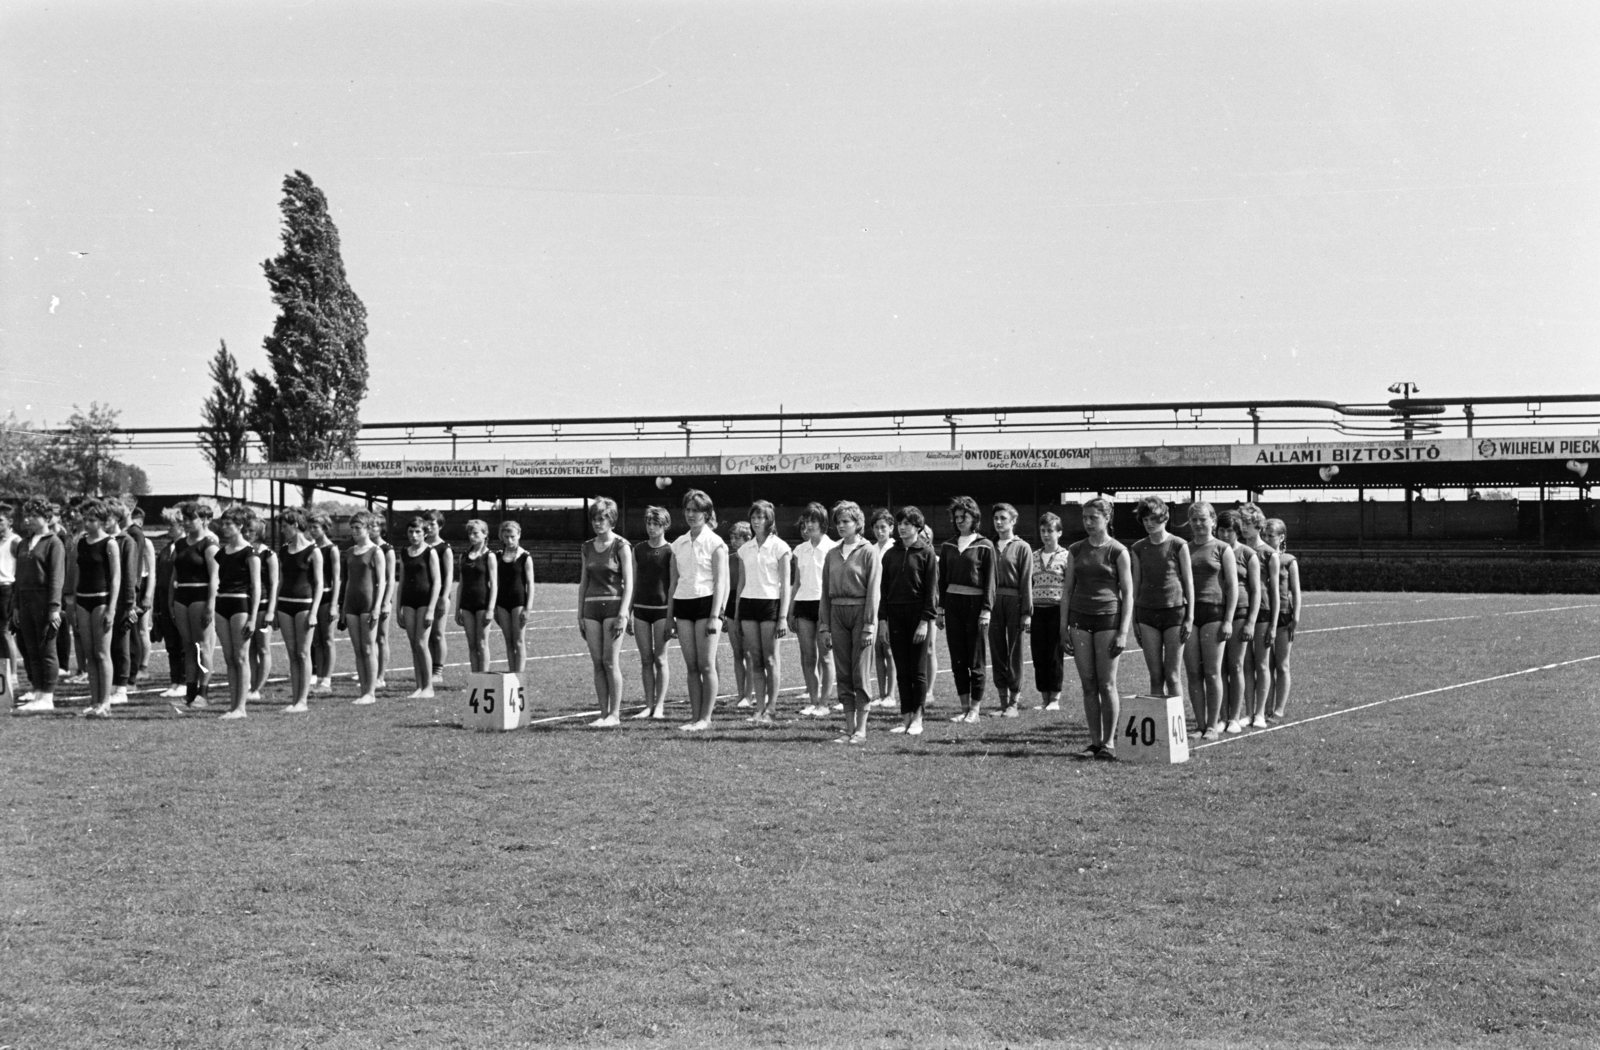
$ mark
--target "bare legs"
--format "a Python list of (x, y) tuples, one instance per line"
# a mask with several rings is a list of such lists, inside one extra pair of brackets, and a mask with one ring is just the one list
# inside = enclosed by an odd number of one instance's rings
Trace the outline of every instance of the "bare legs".
[(474, 673), (486, 673), (489, 669), (490, 655), (488, 630), (490, 619), (489, 610), (461, 610), (461, 616), (466, 636), (470, 670)]
[(112, 685), (111, 638), (112, 625), (110, 619), (114, 612), (107, 604), (89, 610), (79, 603), (74, 610), (78, 633), (84, 644), (81, 648), (82, 662), (87, 675), (90, 694), (90, 706), (83, 714), (96, 717), (109, 717), (109, 701)]
[(433, 698), (433, 666), (429, 643), (429, 624), (423, 616), (421, 608), (401, 607), (400, 613), (401, 624), (406, 633), (412, 654), (414, 675), (417, 687), (408, 697), (412, 699)]
[(1082, 687), (1085, 717), (1089, 730), (1092, 748), (1096, 751), (1114, 751), (1116, 726), (1120, 711), (1120, 698), (1117, 685), (1117, 658), (1111, 655), (1111, 645), (1116, 636), (1116, 631), (1090, 632), (1077, 627), (1071, 627), (1074, 646), (1074, 659)]
[(521, 674), (525, 666), (525, 637), (526, 613), (523, 608), (509, 609), (497, 606), (494, 613), (496, 623), (502, 632), (506, 646), (508, 666), (512, 673)]
[(1214, 739), (1221, 727), (1225, 690), (1222, 677), (1224, 644), (1220, 636), (1221, 622), (1214, 622), (1198, 626), (1191, 634), (1185, 647), (1184, 656), (1188, 679), (1188, 694), (1195, 713), (1197, 729), (1206, 739)]
[(620, 664), (620, 638), (615, 636), (619, 617), (610, 617), (603, 620), (584, 619), (583, 633), (590, 652), (596, 693), (600, 710), (600, 718), (589, 724), (595, 727), (610, 727), (619, 725), (623, 691), (623, 679)]
[(809, 702), (808, 706), (802, 713), (821, 717), (828, 714), (828, 698), (833, 694), (834, 676), (832, 661), (822, 651), (817, 639), (818, 628), (817, 621), (796, 617), (795, 621), (802, 671), (807, 690)]
[(310, 683), (310, 668), (313, 632), (309, 625), (310, 613), (309, 609), (293, 612), (280, 608), (278, 619), (280, 633), (284, 641), (289, 665), (289, 675), (292, 701), (285, 711), (291, 713), (307, 712)]
[(695, 620), (677, 619), (676, 624), (680, 648), (686, 664), (688, 689), (691, 708), (691, 721), (679, 728), (692, 731), (709, 728), (719, 683), (716, 660), (719, 633), (707, 633), (708, 619)]
[(641, 677), (646, 707), (636, 718), (664, 719), (669, 676), (666, 646), (666, 632), (670, 621), (664, 616), (650, 623), (636, 617), (634, 623), (641, 663)]
[(245, 633), (248, 614), (240, 612), (218, 622), (217, 634), (228, 675), (230, 706), (222, 718), (233, 719), (245, 717), (250, 681), (250, 656), (251, 640)]
[(1179, 640), (1181, 631), (1179, 627), (1160, 629), (1144, 624), (1136, 624), (1136, 633), (1149, 673), (1151, 693), (1157, 696), (1182, 696), (1183, 646)]
[(213, 627), (205, 622), (207, 605), (205, 600), (174, 606), (174, 618), (185, 651), (185, 679), (188, 701), (191, 705), (204, 706), (211, 672), (215, 641)]
[(750, 687), (756, 698), (756, 711), (751, 720), (758, 724), (773, 724), (776, 720), (776, 701), (778, 696), (781, 664), (777, 639), (777, 622), (745, 620), (740, 623), (750, 661)]
[(377, 671), (377, 657), (375, 635), (375, 624), (369, 614), (347, 613), (345, 617), (346, 628), (352, 641), (360, 693), (354, 704), (365, 705), (376, 703), (375, 686)]

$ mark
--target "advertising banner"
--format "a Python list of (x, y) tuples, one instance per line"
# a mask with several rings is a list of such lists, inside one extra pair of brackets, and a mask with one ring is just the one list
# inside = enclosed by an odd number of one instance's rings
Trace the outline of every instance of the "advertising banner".
[(1177, 446), (1161, 445), (1150, 447), (1119, 447), (1097, 448), (1091, 450), (1088, 465), (1098, 469), (1210, 466), (1225, 466), (1230, 464), (1230, 445)]
[(1353, 442), (1295, 443), (1228, 446), (1233, 466), (1329, 465), (1426, 463), (1470, 461), (1473, 457), (1473, 442), (1465, 439), (1437, 439), (1406, 442)]
[(403, 463), (403, 477), (440, 479), (455, 478), (488, 478), (505, 476), (505, 460), (472, 460), (408, 460)]
[(1091, 448), (1053, 448), (1041, 449), (1026, 448), (1022, 449), (963, 449), (963, 470), (1059, 470), (1084, 469), (1091, 466)]
[(1481, 461), (1494, 461), (1520, 459), (1579, 459), (1600, 458), (1600, 437), (1551, 437), (1547, 438), (1494, 438), (1480, 439), (1473, 442), (1474, 458)]
[(610, 456), (599, 457), (560, 459), (512, 459), (504, 461), (504, 476), (509, 478), (524, 477), (608, 477), (611, 473)]
[(610, 476), (617, 477), (644, 476), (698, 476), (720, 474), (721, 458), (714, 456), (685, 456), (681, 457), (612, 457), (610, 463)]

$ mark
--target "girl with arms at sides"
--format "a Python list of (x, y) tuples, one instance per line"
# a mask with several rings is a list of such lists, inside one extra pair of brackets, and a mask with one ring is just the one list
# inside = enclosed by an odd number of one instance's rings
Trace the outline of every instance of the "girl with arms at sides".
[(218, 581), (216, 564), (212, 554), (217, 542), (208, 527), (214, 513), (208, 504), (198, 501), (186, 501), (178, 505), (185, 535), (173, 544), (172, 616), (184, 649), (186, 707), (205, 708), (215, 640), (214, 615)]
[(376, 630), (379, 613), (386, 597), (386, 559), (371, 538), (372, 516), (364, 510), (354, 515), (350, 522), (352, 545), (345, 553), (343, 566), (344, 598), (341, 608), (344, 626), (352, 639), (360, 694), (352, 703), (356, 705), (376, 704), (375, 685), (377, 673)]
[[(922, 709), (924, 715), (933, 702), (935, 684), (939, 671), (937, 647), (940, 617), (936, 616), (934, 620), (928, 621), (928, 627), (926, 644), (923, 648), (923, 667), (925, 678)], [(937, 562), (938, 556), (933, 530), (925, 523), (918, 528), (918, 536)], [(897, 532), (904, 536), (900, 529), (900, 523), (897, 516)]]
[(607, 497), (593, 497), (589, 505), (590, 523), (595, 536), (583, 544), (578, 597), (579, 631), (589, 648), (601, 717), (590, 723), (591, 727), (608, 728), (620, 725), (623, 683), (619, 652), (631, 613), (635, 572), (632, 547), (614, 529), (619, 512), (616, 503)]
[(683, 498), (683, 510), (690, 530), (673, 542), (670, 613), (686, 666), (692, 719), (679, 729), (698, 732), (709, 728), (718, 690), (717, 645), (721, 623), (718, 613), (725, 605), (729, 574), (727, 545), (715, 531), (716, 520), (714, 504), (705, 492), (691, 488)]
[(34, 496), (25, 500), (20, 507), (20, 520), (24, 535), (17, 547), (12, 615), (25, 669), (33, 688), (31, 696), (16, 709), (18, 713), (54, 711), (54, 691), (60, 668), (55, 641), (63, 629), (63, 593), (66, 557), (63, 542), (50, 526), (53, 508), (45, 498)]
[(470, 671), (474, 673), (484, 673), (489, 671), (490, 655), (488, 628), (492, 610), (496, 608), (498, 576), (494, 553), (487, 546), (489, 531), (486, 521), (473, 519), (465, 523), (469, 547), (459, 560), (455, 601), (456, 621), (465, 631)]
[(820, 606), (822, 568), (828, 551), (835, 543), (827, 534), (827, 510), (819, 503), (811, 502), (802, 510), (797, 523), (803, 541), (792, 550), (792, 563), (795, 572), (794, 593), (787, 626), (798, 638), (801, 668), (808, 695), (808, 704), (799, 714), (808, 717), (826, 717), (830, 712), (828, 698), (834, 694), (832, 661), (821, 650), (818, 640), (817, 622)]
[(173, 617), (173, 559), (177, 551), (177, 543), (185, 535), (179, 508), (170, 505), (161, 512), (166, 526), (166, 545), (156, 554), (154, 565), (155, 594), (152, 612), (152, 639), (162, 641), (168, 660), (169, 687), (159, 695), (165, 699), (177, 699), (186, 696), (185, 677), (186, 654), (177, 624)]
[(1279, 621), (1283, 613), (1281, 588), (1277, 585), (1281, 568), (1281, 560), (1277, 550), (1265, 541), (1262, 535), (1266, 520), (1260, 508), (1251, 501), (1238, 507), (1241, 541), (1252, 548), (1258, 556), (1261, 594), (1261, 604), (1255, 635), (1252, 642), (1249, 666), (1253, 682), (1253, 690), (1249, 695), (1249, 704), (1239, 718), (1247, 728), (1267, 728), (1266, 711), (1271, 695), (1273, 678), (1272, 661)]
[(1117, 661), (1125, 648), (1132, 624), (1134, 588), (1128, 549), (1111, 537), (1112, 506), (1102, 497), (1083, 504), (1082, 517), (1086, 538), (1069, 546), (1063, 590), (1067, 613), (1063, 625), (1063, 648), (1074, 660), (1080, 679), (1090, 742), (1083, 755), (1114, 762), (1120, 699), (1117, 684)]
[(217, 586), (214, 610), (216, 630), (228, 676), (230, 707), (220, 718), (228, 720), (245, 718), (250, 680), (249, 649), (262, 599), (262, 586), (260, 558), (251, 539), (255, 525), (255, 515), (249, 508), (236, 504), (224, 511), (216, 523), (221, 545), (207, 551), (217, 571)]
[(266, 542), (267, 524), (264, 520), (256, 519), (248, 536), (260, 560), (261, 572), (261, 594), (255, 630), (249, 640), (250, 688), (246, 700), (261, 700), (262, 691), (273, 670), (271, 628), (277, 621), (277, 608), (281, 586), (281, 568), (276, 554)]
[[(1157, 696), (1182, 696), (1183, 649), (1193, 629), (1194, 615), (1193, 582), (1187, 542), (1166, 532), (1170, 514), (1164, 501), (1152, 494), (1139, 500), (1137, 516), (1149, 535), (1133, 544), (1131, 565), (1135, 592), (1135, 619), (1137, 636), (1149, 671), (1151, 694)], [(1204, 707), (1203, 699), (1196, 704), (1197, 711)]]
[(1253, 693), (1253, 671), (1246, 668), (1246, 659), (1251, 649), (1261, 604), (1260, 558), (1255, 549), (1239, 541), (1240, 525), (1238, 512), (1229, 509), (1221, 514), (1215, 531), (1218, 539), (1229, 545), (1234, 560), (1236, 579), (1236, 604), (1232, 612), (1232, 628), (1224, 649), (1226, 692), (1223, 733), (1238, 733), (1243, 730), (1242, 713), (1248, 709), (1249, 698)]
[(1277, 554), (1279, 566), (1276, 581), (1278, 613), (1277, 628), (1272, 651), (1273, 675), (1272, 695), (1265, 707), (1268, 724), (1282, 721), (1291, 687), (1291, 655), (1294, 633), (1301, 614), (1301, 589), (1297, 557), (1285, 550), (1286, 524), (1280, 519), (1267, 519), (1264, 538)]
[(433, 508), (423, 515), (426, 525), (426, 541), (435, 551), (438, 561), (442, 586), (430, 631), (430, 650), (432, 658), (433, 682), (437, 685), (444, 685), (443, 672), (449, 653), (445, 627), (449, 620), (449, 604), (455, 577), (455, 559), (453, 550), (442, 536), (443, 512)]
[(775, 511), (771, 502), (757, 500), (749, 507), (748, 518), (752, 536), (735, 551), (741, 570), (742, 585), (739, 612), (742, 632), (750, 662), (751, 688), (756, 697), (756, 710), (750, 721), (759, 725), (775, 725), (781, 665), (778, 641), (786, 635), (791, 603), (791, 547), (774, 533)]
[[(724, 631), (729, 641), (733, 664), (738, 708), (749, 708), (755, 705), (754, 694), (757, 687), (750, 669), (751, 661), (742, 627), (740, 610), (743, 581), (742, 563), (737, 556), (729, 556), (730, 580), (727, 605), (723, 612)], [(752, 536), (751, 525), (744, 520), (730, 525), (728, 543), (730, 552), (736, 553)]]
[[(875, 709), (886, 709), (896, 706), (894, 666), (886, 623), (880, 620), (874, 644), (874, 661), (876, 673), (876, 697), (868, 707)], [(893, 514), (886, 508), (876, 508), (869, 518), (868, 524), (869, 534), (878, 550), (880, 560), (895, 543), (895, 524)]]
[(1217, 740), (1223, 730), (1226, 693), (1222, 670), (1226, 647), (1233, 630), (1233, 612), (1238, 602), (1237, 569), (1231, 545), (1213, 535), (1217, 515), (1209, 503), (1197, 500), (1189, 505), (1187, 515), (1191, 535), (1189, 556), (1193, 581), (1195, 627), (1186, 642), (1184, 656), (1188, 682), (1188, 693), (1202, 740)]
[(923, 707), (930, 682), (926, 651), (932, 644), (933, 628), (938, 612), (938, 561), (924, 535), (925, 522), (921, 510), (914, 506), (905, 506), (895, 516), (900, 542), (881, 557), (879, 612), (888, 626), (899, 692), (902, 723), (889, 731), (916, 736), (923, 733)]
[(111, 657), (112, 661), (112, 690), (109, 701), (113, 706), (129, 704), (128, 690), (137, 678), (136, 638), (142, 629), (143, 617), (152, 597), (148, 592), (151, 582), (144, 572), (144, 544), (141, 536), (131, 533), (132, 518), (129, 498), (113, 498), (106, 501), (110, 514), (108, 529), (120, 561), (120, 587), (118, 605), (112, 617)]
[(860, 507), (855, 502), (841, 501), (833, 507), (834, 523), (841, 540), (828, 552), (824, 566), (818, 628), (833, 653), (840, 699), (845, 709), (846, 733), (833, 742), (855, 744), (865, 743), (871, 697), (869, 683), (873, 676), (873, 655), (881, 595), (882, 561), (878, 548), (863, 535), (865, 520)]
[(335, 666), (335, 632), (343, 627), (343, 559), (332, 539), (333, 525), (330, 515), (318, 512), (310, 515), (307, 535), (317, 545), (323, 570), (323, 586), (314, 623), (314, 634), (312, 646), (312, 691), (319, 695), (332, 695), (331, 676)]
[(1033, 552), (1027, 543), (1013, 534), (1018, 516), (1015, 507), (1008, 503), (997, 503), (991, 509), (992, 521), (996, 530), (995, 591), (994, 613), (988, 630), (988, 640), (993, 659), (995, 685), (1002, 717), (1017, 717), (1023, 670), (1023, 638), (1030, 632), (1034, 610), (1032, 600)]
[(287, 508), (277, 518), (286, 540), (278, 553), (279, 579), (276, 606), (279, 630), (285, 646), (289, 667), (291, 703), (284, 709), (286, 713), (303, 713), (307, 711), (310, 686), (312, 645), (323, 587), (324, 568), (322, 551), (308, 534), (310, 517), (302, 508)]
[(90, 705), (79, 717), (109, 718), (112, 683), (111, 637), (115, 613), (120, 595), (121, 556), (107, 530), (113, 514), (105, 502), (95, 497), (83, 501), (78, 511), (85, 530), (77, 542), (76, 614), (80, 635), (85, 641), (83, 652), (90, 694)]
[(665, 539), (665, 531), (671, 524), (670, 512), (660, 506), (649, 506), (645, 512), (644, 519), (647, 538), (634, 546), (635, 576), (635, 596), (631, 629), (638, 643), (645, 707), (634, 718), (664, 720), (669, 668), (666, 647), (671, 625), (669, 611), (673, 550)]
[(374, 691), (387, 688), (386, 676), (391, 663), (391, 628), (400, 585), (400, 568), (397, 549), (387, 540), (387, 516), (381, 512), (369, 509), (372, 520), (370, 531), (371, 539), (383, 555), (386, 584), (384, 603), (380, 610), (375, 632), (375, 640), (377, 656), (377, 676), (374, 683)]
[(1040, 694), (1039, 710), (1057, 711), (1064, 680), (1064, 651), (1062, 647), (1061, 605), (1068, 553), (1059, 544), (1063, 523), (1058, 515), (1047, 512), (1039, 518), (1038, 530), (1042, 546), (1034, 555), (1032, 582), (1033, 618), (1030, 633), (1030, 646), (1037, 688)]
[(962, 711), (951, 718), (955, 722), (977, 723), (986, 685), (987, 637), (995, 596), (995, 546), (977, 531), (981, 517), (976, 501), (963, 495), (952, 500), (948, 510), (957, 535), (940, 546), (939, 554), (940, 607), (939, 626), (946, 631), (952, 674)]
[(531, 555), (520, 547), (520, 523), (508, 520), (501, 523), (499, 532), (503, 547), (496, 559), (497, 581), (496, 603), (494, 615), (505, 641), (509, 671), (521, 675), (525, 666), (525, 640), (526, 626), (532, 612), (535, 590), (534, 570)]
[(429, 645), (435, 611), (439, 606), (439, 592), (443, 587), (436, 548), (427, 544), (425, 520), (419, 516), (410, 521), (406, 534), (408, 545), (399, 553), (400, 577), (399, 593), (400, 621), (410, 644), (416, 688), (407, 699), (430, 699), (434, 697), (434, 669)]

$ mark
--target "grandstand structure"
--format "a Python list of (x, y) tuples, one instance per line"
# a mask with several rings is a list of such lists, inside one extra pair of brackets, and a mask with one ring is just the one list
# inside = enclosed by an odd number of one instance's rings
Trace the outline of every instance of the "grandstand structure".
[[(864, 505), (939, 504), (954, 493), (1017, 504), (1025, 524), (1045, 509), (1070, 507), (1081, 494), (1155, 493), (1222, 502), (1325, 491), (1357, 509), (1326, 514), (1345, 523), (1322, 531), (1352, 542), (1417, 539), (1419, 520), (1432, 539), (1489, 539), (1510, 529), (1522, 540), (1582, 547), (1598, 540), (1588, 489), (1600, 449), (1600, 393), (1462, 398), (1405, 397), (1367, 405), (1303, 399), (929, 408), (901, 410), (410, 421), (363, 424), (358, 459), (323, 462), (243, 462), (228, 476), (312, 487), (381, 505), (452, 502), (503, 507), (514, 500), (607, 495), (623, 505), (625, 528), (651, 503), (671, 504), (687, 487), (703, 488), (722, 506), (739, 507), (758, 497), (783, 506), (850, 498)], [(1538, 508), (1459, 509), (1457, 537), (1414, 504), (1420, 490), (1536, 489)], [(194, 430), (125, 430), (134, 443), (193, 440)], [(1371, 493), (1385, 493), (1404, 513), (1359, 507)], [(1575, 506), (1547, 513), (1545, 499), (1559, 491)]]

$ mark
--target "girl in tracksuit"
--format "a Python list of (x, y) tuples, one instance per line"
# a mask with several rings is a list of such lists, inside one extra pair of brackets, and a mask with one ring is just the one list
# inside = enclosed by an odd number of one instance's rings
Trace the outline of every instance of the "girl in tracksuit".
[(945, 631), (953, 678), (962, 709), (951, 721), (977, 723), (985, 687), (986, 667), (986, 638), (995, 598), (995, 546), (977, 531), (981, 516), (975, 501), (963, 495), (951, 501), (949, 512), (957, 535), (943, 544), (939, 552), (940, 611), (939, 626)]

